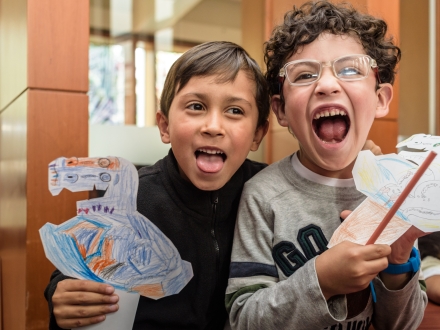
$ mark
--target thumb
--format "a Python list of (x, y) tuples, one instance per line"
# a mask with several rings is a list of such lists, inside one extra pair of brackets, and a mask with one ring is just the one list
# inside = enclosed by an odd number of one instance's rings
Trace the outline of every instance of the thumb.
[(351, 210), (345, 210), (341, 212), (340, 217), (345, 220), (352, 212)]

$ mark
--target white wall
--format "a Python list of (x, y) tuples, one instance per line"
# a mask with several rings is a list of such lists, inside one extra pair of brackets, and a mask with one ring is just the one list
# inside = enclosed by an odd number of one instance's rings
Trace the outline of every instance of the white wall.
[(142, 127), (123, 125), (119, 126), (107, 125), (89, 125), (89, 157), (116, 156), (124, 158), (136, 165), (150, 165), (167, 155), (170, 145), (168, 144), (163, 144), (160, 138), (160, 134), (157, 126), (147, 127)]

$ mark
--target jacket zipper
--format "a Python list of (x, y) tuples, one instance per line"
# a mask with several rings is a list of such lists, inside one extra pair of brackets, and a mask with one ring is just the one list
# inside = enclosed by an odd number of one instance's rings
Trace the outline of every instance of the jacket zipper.
[(216, 236), (215, 228), (216, 222), (216, 210), (218, 202), (218, 196), (214, 196), (214, 199), (212, 204), (213, 216), (211, 230), (211, 234), (213, 241), (215, 250), (216, 258), (216, 273), (218, 273), (219, 269), (219, 247), (218, 242)]

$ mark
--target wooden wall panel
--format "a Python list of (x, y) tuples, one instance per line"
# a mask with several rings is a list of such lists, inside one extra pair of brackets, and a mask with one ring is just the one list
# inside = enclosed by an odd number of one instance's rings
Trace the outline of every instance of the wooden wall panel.
[(291, 154), (299, 149), (299, 145), (297, 139), (292, 136), (288, 131), (286, 127), (282, 127), (276, 123), (273, 125), (275, 126), (272, 132), (272, 136), (273, 140), (277, 145), (273, 147), (272, 158), (272, 162), (275, 162)]
[(48, 329), (48, 309), (43, 293), (53, 267), (45, 257), (38, 233), (39, 228), (46, 222), (59, 223), (75, 216), (75, 200), (87, 198), (88, 192), (80, 193), (62, 192), (60, 196), (52, 197), (48, 190), (48, 163), (57, 157), (74, 155), (88, 156), (88, 56), (89, 34), (89, 0), (0, 0), (0, 120), (2, 128), (0, 132), (0, 258), (2, 265), (0, 276), (1, 295), (0, 300), (0, 328), (4, 330)]
[(392, 120), (386, 121), (388, 120), (375, 120), (369, 134), (368, 138), (372, 140), (381, 147), (381, 149), (384, 154), (391, 153), (395, 153), (396, 149), (395, 147), (397, 143), (398, 125), (397, 121)]
[(429, 1), (420, 1), (410, 0), (401, 2), (401, 18), (403, 23), (401, 29), (401, 46), (403, 52), (399, 75), (401, 78), (400, 98), (399, 135), (406, 137), (419, 133), (429, 133), (429, 29)]
[[(242, 0), (241, 3), (242, 36), (241, 40), (242, 40), (241, 46), (249, 53), (252, 58), (254, 58), (262, 70), (264, 70), (263, 48), (263, 44), (265, 40), (264, 19), (265, 21), (265, 0)], [(255, 152), (250, 152), (248, 158), (261, 162), (265, 161), (264, 153), (268, 145), (267, 143), (267, 139), (264, 139), (258, 150)]]
[(3, 314), (2, 307), (2, 261), (0, 256), (0, 330), (4, 329), (3, 328), (2, 315)]
[(0, 132), (0, 257), (2, 261), (2, 274), (1, 278), (2, 294), (2, 319), (4, 330), (24, 330), (25, 323), (26, 289), (25, 285), (26, 269), (26, 151), (26, 123), (27, 103), (26, 92), (19, 97), (0, 114), (0, 123), (2, 128)]
[(436, 52), (436, 130), (435, 134), (440, 136), (440, 5), (438, 2), (436, 5), (436, 43), (437, 47)]
[[(393, 85), (394, 93), (393, 99), (390, 105), (389, 114), (383, 118), (376, 119), (370, 131), (369, 138), (381, 147), (383, 153), (396, 152), (395, 145), (397, 144), (399, 131), (398, 128), (400, 85), (400, 76), (397, 74)], [(368, 12), (372, 15), (384, 19), (388, 26), (388, 36), (392, 36), (396, 44), (400, 46), (400, 0), (390, 0), (386, 1), (380, 0), (367, 0), (367, 4)]]
[(38, 230), (47, 222), (58, 224), (76, 216), (76, 200), (88, 199), (88, 192), (73, 193), (69, 191), (63, 191), (57, 196), (52, 196), (48, 189), (48, 164), (57, 157), (88, 156), (88, 98), (86, 94), (34, 90), (30, 90), (28, 94), (28, 128), (27, 143), (28, 147), (27, 160), (27, 209), (28, 213), (27, 236), (27, 268), (26, 273), (27, 293), (27, 329), (47, 329), (48, 323), (48, 311), (47, 304), (43, 296), (44, 289), (48, 283), (50, 275), (54, 268), (45, 257)]
[[(388, 36), (392, 36), (395, 42), (400, 46), (400, 0), (389, 0), (385, 1), (381, 0), (367, 0), (368, 13), (374, 16), (379, 17), (385, 20), (388, 26)], [(396, 121), (398, 117), (399, 103), (399, 88), (400, 84), (399, 82), (400, 78), (399, 75), (396, 75), (396, 80), (394, 84), (394, 97), (392, 102), (390, 106), (390, 111), (386, 118), (389, 119), (396, 119)]]
[(88, 78), (89, 14), (89, 1), (83, 0), (28, 0), (28, 87), (34, 88), (88, 92)]

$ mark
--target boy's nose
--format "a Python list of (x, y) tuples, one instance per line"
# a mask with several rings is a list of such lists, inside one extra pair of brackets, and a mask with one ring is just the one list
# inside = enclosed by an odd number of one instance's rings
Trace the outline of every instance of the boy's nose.
[(207, 135), (214, 136), (224, 135), (224, 127), (222, 118), (221, 114), (216, 111), (215, 113), (211, 113), (206, 116), (204, 124), (202, 128), (202, 133)]
[(331, 67), (323, 67), (320, 79), (316, 82), (315, 92), (320, 95), (327, 95), (336, 94), (340, 92), (341, 91), (341, 87), (339, 83), (339, 79), (335, 77)]

